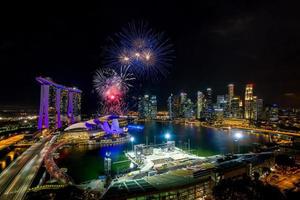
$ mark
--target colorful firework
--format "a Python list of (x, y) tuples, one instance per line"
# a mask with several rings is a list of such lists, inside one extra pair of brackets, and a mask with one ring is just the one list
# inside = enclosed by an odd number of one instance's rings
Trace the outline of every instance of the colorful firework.
[(105, 114), (122, 114), (122, 112), (124, 107), (124, 103), (123, 101), (126, 94), (131, 86), (129, 82), (135, 79), (132, 74), (128, 72), (128, 67), (122, 67), (119, 73), (118, 74), (115, 70), (108, 68), (100, 69), (96, 71), (94, 78), (94, 86), (98, 94), (102, 100), (104, 106)]
[(127, 27), (123, 28), (121, 32), (117, 34), (115, 38), (112, 38), (112, 43), (113, 45), (109, 48), (107, 50), (108, 55), (106, 61), (112, 66), (116, 68), (123, 66), (129, 66), (131, 71), (140, 76), (148, 78), (156, 77), (160, 74), (164, 76), (168, 73), (168, 67), (170, 66), (173, 59), (173, 52), (172, 45), (169, 40), (163, 33), (158, 33), (149, 28), (148, 24), (141, 21), (142, 22), (137, 22), (129, 23)]

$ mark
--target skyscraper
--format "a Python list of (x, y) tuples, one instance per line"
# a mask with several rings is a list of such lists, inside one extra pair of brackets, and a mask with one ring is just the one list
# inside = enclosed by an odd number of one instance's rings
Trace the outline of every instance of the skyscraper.
[(157, 100), (155, 95), (148, 96), (150, 95), (146, 94), (142, 97), (139, 97), (138, 102), (138, 107), (139, 117), (143, 119), (155, 119), (157, 114)]
[(240, 97), (238, 96), (234, 96), (231, 101), (231, 109), (232, 117), (235, 118), (241, 118), (240, 102)]
[(217, 100), (216, 107), (219, 109), (223, 109), (224, 111), (227, 103), (225, 99), (225, 96), (223, 95), (217, 95)]
[(46, 128), (50, 128), (54, 127), (57, 128), (61, 128), (64, 122), (71, 124), (75, 122), (80, 120), (81, 100), (81, 95), (82, 91), (74, 87), (72, 88), (61, 85), (54, 82), (49, 78), (37, 77), (36, 80), (41, 84), (40, 105), (38, 124), (38, 129)]
[(269, 121), (276, 122), (279, 120), (279, 114), (278, 116), (279, 112), (278, 106), (277, 104), (273, 104), (270, 109), (269, 116)]
[(181, 92), (180, 95), (180, 115), (179, 113), (180, 117), (184, 117), (184, 111), (185, 113), (184, 108), (185, 104), (187, 100), (187, 94), (183, 92)]
[(157, 99), (155, 95), (151, 95), (150, 100), (150, 118), (152, 119), (156, 119), (157, 115)]
[(207, 88), (206, 95), (206, 104), (205, 113), (205, 117), (207, 120), (211, 120), (212, 119), (213, 111), (213, 107), (212, 94), (212, 90), (211, 88)]
[(139, 97), (138, 107), (139, 117), (143, 119), (150, 118), (150, 102), (149, 95), (147, 94), (143, 95), (145, 96)]
[(250, 119), (250, 121), (253, 117), (252, 107), (253, 95), (253, 84), (247, 84), (245, 90), (245, 95), (244, 112), (244, 118), (246, 119)]
[(182, 117), (181, 114), (181, 108), (180, 97), (181, 96), (177, 95), (173, 97), (173, 104), (172, 102), (173, 109), (172, 107), (173, 111), (173, 117), (176, 118)]
[(188, 98), (184, 103), (183, 108), (183, 112), (184, 116), (182, 117), (187, 118), (192, 118), (194, 115), (194, 105), (192, 101), (190, 101), (192, 100)]
[(263, 99), (257, 99), (257, 119), (260, 120), (262, 119), (263, 111)]
[(242, 118), (240, 119), (244, 118), (244, 112), (243, 101), (244, 100), (240, 99), (239, 104), (239, 117), (237, 118)]
[(204, 94), (202, 92), (198, 91), (197, 94), (197, 112), (196, 116), (198, 120), (199, 119), (203, 116), (200, 115), (203, 113), (204, 103)]
[(228, 110), (230, 116), (232, 112), (231, 108), (231, 104), (233, 103), (231, 103), (234, 96), (234, 84), (229, 84), (228, 87), (228, 103), (227, 101), (228, 105)]
[(180, 103), (183, 104), (187, 99), (187, 94), (183, 92), (181, 93), (180, 94)]
[(139, 118), (143, 118), (141, 119), (145, 118), (144, 109), (144, 98), (141, 96), (139, 96), (138, 99), (138, 114)]
[(257, 96), (253, 96), (253, 98), (251, 104), (251, 119), (256, 121), (258, 117), (257, 102)]
[(207, 106), (210, 110), (211, 109), (213, 108), (212, 95), (212, 89), (211, 88), (207, 88)]

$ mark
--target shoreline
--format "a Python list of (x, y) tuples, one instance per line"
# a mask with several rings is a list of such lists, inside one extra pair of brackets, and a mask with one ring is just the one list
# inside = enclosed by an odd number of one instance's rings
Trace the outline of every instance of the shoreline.
[(300, 137), (300, 131), (299, 133), (295, 132), (282, 131), (266, 129), (259, 128), (253, 127), (235, 126), (229, 126), (231, 125), (225, 126), (216, 126), (203, 123), (205, 122), (195, 121), (176, 120), (137, 120), (137, 122), (150, 122), (152, 121), (165, 123), (184, 124), (193, 125), (207, 128), (218, 129), (229, 129), (227, 130), (234, 129), (238, 129), (254, 131), (263, 133), (267, 133), (283, 135), (291, 137)]

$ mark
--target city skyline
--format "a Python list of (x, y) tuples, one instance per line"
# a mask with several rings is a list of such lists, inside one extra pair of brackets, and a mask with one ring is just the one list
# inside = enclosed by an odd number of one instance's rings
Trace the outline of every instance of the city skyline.
[[(252, 85), (254, 92), (253, 98), (257, 98), (259, 100), (264, 99), (264, 105), (268, 106), (275, 105), (282, 109), (299, 109), (299, 107), (291, 105), (283, 104), (279, 104), (275, 102), (266, 102), (263, 95), (258, 98), (257, 91), (256, 84), (251, 83), (245, 84), (243, 88), (243, 86), (238, 86), (231, 82), (227, 85), (224, 85), (223, 89), (225, 89), (220, 93), (216, 93), (215, 91), (220, 91), (220, 88), (217, 89), (209, 87), (207, 88), (203, 88), (202, 90), (198, 89), (195, 93), (186, 92), (187, 90), (179, 90), (172, 92), (168, 94), (160, 95), (156, 93), (152, 92), (154, 90), (145, 90), (146, 92), (141, 92), (137, 94), (135, 101), (130, 103), (136, 105), (128, 109), (127, 107), (127, 111), (138, 111), (138, 98), (144, 95), (153, 95), (158, 97), (157, 105), (158, 111), (168, 111), (168, 105), (166, 104), (170, 95), (179, 95), (184, 93), (192, 102), (197, 108), (197, 96), (199, 92), (202, 93), (204, 98), (208, 96), (203, 94), (207, 89), (214, 91), (210, 96), (211, 96), (212, 102), (214, 104), (218, 103), (218, 97), (223, 95), (223, 97), (227, 95), (228, 101), (230, 103), (229, 96), (229, 91), (228, 87), (233, 84), (234, 88), (234, 96), (231, 98), (237, 98), (245, 104), (246, 91), (245, 87), (247, 88), (248, 85)], [(0, 110), (11, 110), (20, 109), (25, 111), (28, 110), (34, 110), (38, 111), (38, 109), (40, 102), (40, 96), (38, 99), (38, 105), (26, 105), (22, 104), (18, 105), (13, 105), (9, 104), (5, 105), (1, 105)], [(83, 111), (83, 114), (88, 114), (95, 113), (95, 110), (99, 110), (99, 105), (97, 105), (93, 111), (89, 110)], [(167, 95), (166, 99), (162, 99), (161, 95), (162, 96), (166, 96)], [(40, 90), (39, 88), (37, 92), (39, 94)], [(96, 99), (95, 102), (100, 101)]]
[[(262, 2), (256, 3), (247, 3), (243, 2), (235, 3), (228, 2), (218, 4), (208, 3), (203, 3), (202, 7), (197, 6), (189, 12), (184, 7), (174, 3), (174, 9), (168, 9), (167, 3), (162, 3), (158, 8), (155, 4), (144, 7), (140, 7), (137, 3), (122, 5), (123, 9), (117, 9), (112, 5), (102, 4), (98, 7), (83, 7), (81, 18), (71, 13), (68, 17), (63, 15), (63, 9), (57, 10), (57, 14), (49, 16), (46, 10), (34, 10), (28, 6), (27, 12), (31, 11), (32, 15), (21, 15), (24, 11), (20, 10), (20, 14), (12, 16), (14, 12), (8, 13), (2, 13), (10, 19), (3, 24), (3, 36), (1, 41), (0, 62), (2, 70), (0, 82), (1, 91), (6, 94), (0, 97), (0, 105), (21, 105), (36, 107), (39, 101), (38, 87), (33, 78), (37, 76), (51, 76), (55, 81), (65, 84), (80, 86), (83, 91), (83, 112), (90, 112), (96, 109), (98, 100), (92, 85), (93, 72), (102, 64), (101, 48), (105, 48), (106, 41), (109, 36), (133, 19), (145, 19), (152, 26), (159, 30), (164, 30), (174, 45), (175, 58), (167, 78), (150, 84), (143, 82), (144, 92), (149, 92), (157, 95), (158, 101), (165, 101), (170, 93), (181, 92), (191, 93), (195, 97), (198, 90), (204, 90), (209, 87), (213, 88), (216, 94), (221, 94), (225, 92), (224, 84), (233, 83), (238, 86), (237, 90), (241, 93), (245, 84), (253, 82), (258, 96), (262, 96), (266, 103), (276, 103), (283, 106), (299, 107), (299, 88), (298, 57), (295, 53), (297, 48), (297, 43), (292, 43), (298, 34), (299, 25), (295, 20), (299, 15), (291, 4), (271, 3)], [(126, 12), (125, 17), (119, 18), (114, 15), (115, 11), (121, 15)], [(15, 92), (19, 87), (21, 81), (23, 89)], [(155, 7), (158, 12), (152, 12)], [(15, 74), (7, 77), (6, 74)], [(185, 30), (189, 30), (187, 36)], [(75, 6), (74, 10), (80, 8)], [(8, 7), (7, 11), (13, 8)]]
[(291, 2), (243, 1), (229, 0), (221, 2), (216, 0), (188, 2), (184, 1), (113, 1), (100, 1), (94, 5), (70, 3), (66, 4), (32, 5), (28, 2), (4, 5), (1, 13), (0, 57), (0, 199), (109, 199), (127, 200), (140, 199), (173, 200), (208, 199), (220, 200), (243, 199), (300, 199), (300, 53), (300, 13), (298, 7)]

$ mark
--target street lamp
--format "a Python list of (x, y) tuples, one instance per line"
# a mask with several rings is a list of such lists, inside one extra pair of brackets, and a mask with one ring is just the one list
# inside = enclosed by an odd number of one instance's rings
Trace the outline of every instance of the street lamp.
[(236, 132), (234, 136), (235, 140), (237, 143), (238, 149), (238, 153), (240, 153), (240, 148), (239, 141), (243, 136), (241, 132)]
[(130, 140), (132, 144), (132, 151), (134, 151), (134, 148), (133, 143), (135, 139), (134, 137), (131, 137)]
[(169, 140), (171, 136), (170, 133), (166, 133), (165, 135), (165, 139), (168, 141)]
[(130, 165), (130, 169), (133, 169), (135, 167), (134, 163), (131, 162)]
[(237, 140), (241, 139), (243, 136), (241, 132), (236, 132), (234, 136)]

